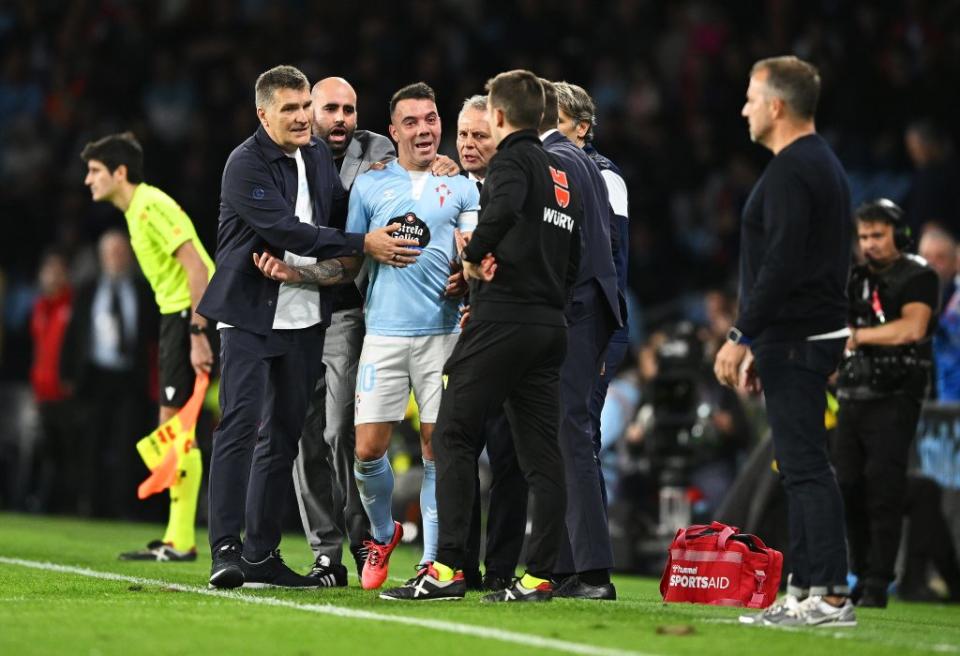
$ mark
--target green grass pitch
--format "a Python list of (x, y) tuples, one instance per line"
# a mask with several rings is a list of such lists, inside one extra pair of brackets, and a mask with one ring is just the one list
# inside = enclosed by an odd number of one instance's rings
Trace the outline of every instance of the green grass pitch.
[[(14, 656), (38, 654), (186, 654), (379, 654), (586, 654), (807, 655), (960, 654), (960, 606), (893, 603), (887, 610), (858, 610), (859, 627), (788, 631), (739, 625), (737, 609), (663, 604), (654, 579), (620, 576), (615, 578), (620, 598), (616, 603), (556, 600), (548, 604), (480, 606), (476, 592), (463, 601), (416, 604), (380, 601), (375, 593), (362, 591), (353, 575), (348, 588), (314, 591), (255, 590), (224, 593), (205, 590), (209, 561), (204, 553), (196, 564), (118, 562), (116, 553), (141, 546), (157, 535), (159, 526), (0, 514), (0, 654)], [(288, 564), (304, 572), (312, 560), (302, 536), (288, 535), (282, 547)], [(403, 547), (391, 559), (391, 576), (404, 579), (411, 575), (418, 553)]]

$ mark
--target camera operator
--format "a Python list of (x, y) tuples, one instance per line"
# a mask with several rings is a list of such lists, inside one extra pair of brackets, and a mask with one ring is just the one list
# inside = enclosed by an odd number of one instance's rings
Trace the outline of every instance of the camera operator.
[(833, 452), (833, 461), (844, 498), (851, 568), (859, 580), (850, 597), (860, 606), (886, 608), (888, 584), (894, 579), (894, 566), (900, 542), (909, 448), (915, 434), (922, 401), (928, 384), (932, 355), (931, 338), (939, 295), (937, 274), (920, 258), (906, 253), (910, 239), (901, 208), (888, 199), (879, 199), (862, 204), (855, 212), (858, 240), (865, 262), (853, 268), (848, 285), (851, 331), (838, 379), (839, 417)]
[[(739, 459), (749, 447), (752, 433), (744, 408), (736, 392), (719, 384), (711, 374), (704, 356), (705, 349), (715, 350), (709, 342), (713, 336), (706, 330), (697, 330), (691, 322), (679, 322), (653, 334), (641, 361), (644, 383), (636, 419), (627, 430), (627, 446), (631, 460), (639, 465), (645, 483), (655, 483), (660, 500), (660, 530), (672, 536), (677, 529), (692, 522), (710, 521), (713, 512), (734, 480)], [(682, 492), (685, 503), (681, 513), (666, 512), (677, 506), (664, 503), (664, 496), (672, 492)], [(696, 503), (691, 508), (687, 500), (688, 487), (695, 492)], [(649, 502), (654, 496), (648, 488), (645, 495)], [(726, 340), (726, 329), (720, 338)]]

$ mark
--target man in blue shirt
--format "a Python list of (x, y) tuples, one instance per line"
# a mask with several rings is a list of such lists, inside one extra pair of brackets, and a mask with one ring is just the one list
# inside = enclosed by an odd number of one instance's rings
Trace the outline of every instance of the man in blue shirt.
[(401, 525), (393, 520), (391, 510), (393, 475), (386, 453), (395, 422), (403, 419), (412, 385), (420, 412), (424, 475), (421, 491), (421, 508), (424, 526), (424, 563), (434, 560), (437, 540), (435, 486), (436, 475), (430, 441), (439, 408), (442, 385), (442, 367), (459, 336), (459, 301), (445, 295), (452, 262), (456, 259), (455, 232), (472, 233), (477, 221), (479, 194), (474, 183), (463, 177), (439, 177), (430, 172), (440, 140), (441, 124), (432, 88), (420, 82), (400, 89), (391, 100), (390, 136), (398, 143), (398, 158), (381, 170), (368, 172), (357, 179), (351, 193), (346, 230), (362, 234), (389, 225), (401, 225), (396, 235), (417, 240), (420, 251), (418, 258), (398, 257), (399, 268), (367, 260), (369, 279), (365, 306), (366, 334), (359, 364), (355, 399), (356, 448), (355, 477), (374, 537), (361, 577), (364, 589), (378, 589), (386, 578), (389, 555), (402, 537)]

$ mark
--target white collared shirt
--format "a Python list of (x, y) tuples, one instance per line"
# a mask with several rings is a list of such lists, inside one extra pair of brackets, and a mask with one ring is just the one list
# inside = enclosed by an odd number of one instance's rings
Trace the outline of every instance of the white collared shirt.
[[(281, 283), (279, 291), (273, 325), (273, 329), (303, 329), (317, 324), (322, 321), (320, 298), (316, 285), (312, 284), (301, 284)], [(295, 213), (301, 223), (313, 224), (313, 214), (309, 188), (306, 177), (304, 160), (299, 147), (292, 157), (296, 160), (298, 186)], [(284, 262), (292, 266), (315, 264), (318, 258), (297, 255), (285, 250), (283, 257)]]
[(542, 143), (545, 139), (553, 133), (558, 132), (558, 129), (550, 129), (545, 132), (540, 134), (539, 137)]

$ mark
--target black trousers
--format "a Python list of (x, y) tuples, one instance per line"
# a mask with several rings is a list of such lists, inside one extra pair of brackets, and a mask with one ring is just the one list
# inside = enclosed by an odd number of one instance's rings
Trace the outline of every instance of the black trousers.
[(242, 554), (250, 561), (260, 561), (279, 545), (284, 507), (291, 481), (292, 469), (311, 394), (323, 369), (322, 360), (324, 328), (314, 327), (297, 330), (273, 330), (266, 337), (237, 328), (226, 328), (221, 331), (221, 364), (220, 400), (223, 416), (214, 434), (209, 479), (209, 538), (212, 551), (227, 542), (240, 542), (241, 531), (246, 528)]
[(565, 494), (563, 466), (557, 439), (560, 409), (559, 371), (565, 354), (566, 330), (560, 327), (471, 320), (467, 325), (445, 367), (448, 378), (433, 439), (437, 471), (437, 498), (439, 521), (438, 561), (453, 568), (463, 568), (474, 503), (476, 480), (476, 454), (483, 435), (483, 421), (488, 414), (503, 404), (510, 424), (517, 459), (533, 498), (532, 533), (528, 551), (527, 572), (546, 579), (553, 570), (564, 525)]
[[(513, 578), (519, 560), (525, 534), (527, 511), (528, 488), (516, 456), (509, 424), (502, 408), (498, 408), (485, 420), (483, 437), (478, 445), (477, 459), (486, 445), (492, 475), (487, 522), (484, 562), (486, 575), (504, 578)], [(478, 478), (475, 488), (475, 496), (466, 556), (463, 568), (465, 572), (479, 573), (481, 533), (481, 509)]]
[[(603, 372), (599, 378), (590, 400), (589, 412), (592, 424), (594, 452), (598, 463), (598, 469), (601, 465), (599, 458), (602, 446), (601, 417), (610, 383), (613, 381), (621, 366), (629, 349), (629, 342), (610, 340), (604, 358)], [(608, 505), (608, 495), (602, 469), (598, 470), (603, 502), (606, 509)]]
[(79, 469), (79, 486), (76, 497), (82, 513), (94, 516), (133, 519), (141, 505), (137, 498), (137, 485), (149, 474), (136, 450), (136, 442), (155, 427), (156, 417), (142, 392), (141, 377), (134, 370), (117, 371), (89, 365), (84, 393), (76, 401), (77, 425), (85, 427), (86, 439), (74, 441), (78, 452), (73, 465)]
[(756, 367), (764, 389), (768, 419), (772, 432), (775, 454), (787, 498), (792, 584), (796, 588), (807, 589), (812, 595), (847, 594), (847, 558), (843, 504), (836, 477), (830, 464), (824, 418), (826, 403), (827, 377), (837, 368), (845, 339), (817, 341), (803, 340), (761, 343), (753, 346)]
[(607, 348), (615, 329), (615, 322), (598, 293), (580, 309), (577, 319), (570, 323), (567, 336), (567, 351), (561, 372), (562, 419), (560, 434), (560, 445), (564, 462), (567, 491), (566, 530), (561, 541), (555, 573), (561, 575), (613, 569), (613, 554), (605, 505), (600, 464), (594, 444), (595, 426), (591, 416), (590, 407), (600, 376)]
[(907, 477), (906, 509), (909, 520), (906, 561), (902, 579), (899, 585), (899, 595), (926, 591), (929, 565), (933, 565), (947, 586), (952, 600), (960, 602), (960, 566), (950, 529), (943, 512), (942, 490), (937, 482), (919, 475), (911, 475)]
[(836, 436), (832, 450), (833, 461), (844, 500), (851, 570), (865, 586), (885, 591), (888, 585), (895, 577), (894, 569), (900, 543), (907, 490), (907, 470), (910, 446), (915, 435), (921, 407), (921, 401), (903, 394), (875, 400), (858, 400), (842, 399), (840, 403)]

